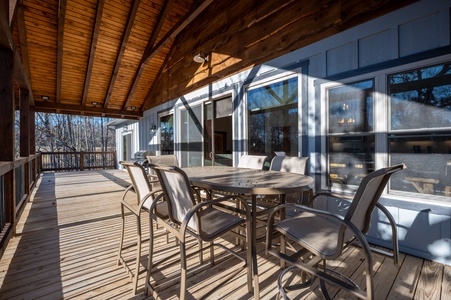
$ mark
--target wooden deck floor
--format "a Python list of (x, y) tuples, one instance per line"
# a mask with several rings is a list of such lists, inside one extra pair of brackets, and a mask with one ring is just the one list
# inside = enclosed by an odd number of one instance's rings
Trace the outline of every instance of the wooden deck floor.
[[(17, 236), (11, 240), (0, 262), (0, 299), (143, 299), (144, 273), (140, 277), (138, 295), (131, 295), (132, 285), (123, 267), (117, 265), (116, 261), (120, 224), (120, 208), (118, 203), (124, 189), (129, 183), (127, 172), (115, 170), (101, 171), (57, 173), (46, 173), (41, 177), (38, 188), (22, 215), (17, 230)], [(400, 268), (394, 267), (391, 260), (375, 255), (374, 264), (376, 291), (376, 299), (451, 299), (451, 267), (402, 254)], [(239, 265), (236, 259), (224, 256), (225, 260), (211, 268), (208, 264), (194, 268), (188, 283), (188, 297), (194, 299), (253, 299), (252, 295), (247, 293), (245, 272)], [(277, 292), (276, 280), (280, 270), (276, 261), (265, 255), (260, 244), (259, 258), (261, 299), (275, 299)], [(161, 299), (177, 299), (179, 291), (178, 279), (180, 267), (176, 262), (172, 267), (155, 271), (151, 281), (158, 282), (157, 290)], [(362, 280), (361, 270), (362, 260), (359, 249), (352, 249), (340, 260), (335, 262), (334, 267), (347, 270), (348, 274), (358, 282)], [(178, 248), (173, 241), (166, 243), (163, 232), (159, 228), (156, 255), (158, 259), (177, 252)], [(297, 299), (322, 299), (315, 285), (298, 293)], [(130, 215), (127, 219), (127, 235), (131, 237), (134, 231), (134, 221)], [(334, 290), (336, 299), (350, 299), (349, 295)], [(189, 266), (197, 265), (197, 256), (189, 260)], [(142, 263), (146, 261), (147, 249), (144, 249)], [(143, 222), (144, 232), (148, 232), (148, 223)], [(131, 248), (127, 255), (132, 262)]]

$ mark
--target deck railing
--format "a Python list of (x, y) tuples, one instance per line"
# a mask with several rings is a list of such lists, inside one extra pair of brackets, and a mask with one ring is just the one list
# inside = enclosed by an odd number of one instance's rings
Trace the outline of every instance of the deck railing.
[(20, 215), (21, 209), (29, 198), (32, 190), (41, 171), (39, 162), (40, 158), (40, 154), (37, 154), (26, 157), (18, 158), (13, 161), (1, 161), (0, 164), (0, 254), (2, 253), (7, 242), (13, 231), (11, 225), (15, 224)]
[(116, 166), (116, 152), (42, 152), (40, 163), (42, 171), (77, 171), (101, 169), (114, 169)]

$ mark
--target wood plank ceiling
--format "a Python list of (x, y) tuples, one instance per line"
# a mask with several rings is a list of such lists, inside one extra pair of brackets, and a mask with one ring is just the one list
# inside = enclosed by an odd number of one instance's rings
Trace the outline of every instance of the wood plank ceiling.
[[(35, 111), (115, 117), (120, 118), (139, 118), (145, 110), (171, 100), (193, 90), (235, 73), (254, 66), (414, 2), (414, 0), (283, 0), (231, 0), (225, 1), (197, 0), (17, 0), (10, 26), (14, 40), (32, 91)], [(201, 64), (193, 62), (194, 55), (202, 51), (207, 55), (208, 61)]]

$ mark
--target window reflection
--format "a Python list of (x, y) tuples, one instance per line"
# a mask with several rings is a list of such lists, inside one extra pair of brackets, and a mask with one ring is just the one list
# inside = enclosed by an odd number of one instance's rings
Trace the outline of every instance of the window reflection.
[(451, 196), (451, 134), (450, 130), (451, 124), (451, 72), (450, 63), (438, 65), (394, 74), (388, 76), (391, 113), (391, 119), (389, 140), (391, 164), (404, 163), (408, 166), (406, 171), (393, 177), (390, 190), (426, 194), (431, 194), (445, 196)]
[(173, 120), (173, 116), (172, 114), (170, 115), (164, 116), (160, 118), (160, 148), (161, 154), (165, 155), (170, 154), (174, 154), (174, 139)]
[(249, 154), (271, 154), (275, 151), (284, 151), (287, 155), (298, 156), (298, 83), (297, 76), (283, 81), (267, 85), (263, 87), (254, 89), (248, 92), (249, 130), (249, 138), (248, 143)]
[(353, 186), (358, 186), (363, 177), (374, 170), (374, 145), (375, 141), (373, 131), (374, 126), (373, 103), (374, 82), (372, 79), (343, 86), (336, 87), (328, 90), (329, 119), (328, 138), (329, 168), (330, 184), (332, 188), (344, 189)]

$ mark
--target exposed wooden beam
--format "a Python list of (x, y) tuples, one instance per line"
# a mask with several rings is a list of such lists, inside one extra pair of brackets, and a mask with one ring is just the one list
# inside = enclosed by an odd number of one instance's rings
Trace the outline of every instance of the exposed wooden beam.
[(110, 109), (101, 107), (88, 107), (81, 105), (64, 104), (60, 103), (39, 101), (35, 101), (35, 112), (57, 112), (69, 114), (80, 114), (102, 116), (102, 114), (113, 117), (118, 118), (123, 118), (138, 119), (143, 116), (142, 112), (137, 111), (123, 110)]
[(159, 79), (163, 73), (167, 66), (169, 62), (169, 60), (173, 53), (175, 48), (178, 43), (174, 42), (171, 47), (166, 57), (157, 74), (153, 83), (145, 97), (142, 105), (140, 110), (143, 111), (147, 110), (149, 107), (151, 96), (153, 93), (155, 89), (158, 84)]
[(86, 73), (84, 86), (82, 98), (82, 106), (86, 105), (86, 102), (89, 90), (90, 81), (92, 73), (92, 70), (94, 62), (100, 28), (104, 5), (105, 0), (98, 0), (98, 4), (97, 6), (95, 22), (91, 43), (90, 51)]
[(173, 41), (180, 32), (184, 29), (203, 11), (214, 1), (212, 0), (205, 0), (198, 6), (192, 10), (182, 19), (154, 46), (149, 49), (143, 56), (140, 63), (134, 78), (133, 83), (129, 91), (126, 102), (124, 104), (123, 109), (126, 109), (128, 107), (131, 100), (136, 89), (137, 83), (146, 63), (159, 53), (163, 49), (167, 46), (167, 44)]
[(61, 99), (62, 81), (63, 50), (64, 28), (65, 21), (66, 15), (67, 0), (60, 0), (59, 4), (58, 15), (58, 29), (57, 38), (57, 72), (56, 81), (57, 79), (56, 86), (56, 102), (60, 103)]
[[(9, 21), (10, 27), (13, 22), (13, 20), (15, 16), (17, 10), (18, 4), (19, 1), (15, 0), (9, 0)], [(20, 2), (22, 2), (21, 0)]]
[(146, 53), (144, 55), (141, 62), (145, 64), (162, 50), (169, 42), (173, 41), (178, 34), (184, 29), (201, 13), (215, 0), (205, 0), (197, 7), (189, 13), (160, 40), (159, 43), (152, 48)]
[(21, 54), (22, 52), (22, 61), (28, 77), (30, 73), (29, 61), (28, 50), (27, 34), (26, 25), (24, 19), (24, 15), (23, 4), (20, 4), (17, 9), (17, 18), (19, 35)]
[(134, 0), (133, 5), (128, 17), (126, 27), (124, 33), (122, 37), (121, 44), (116, 58), (115, 63), (112, 74), (110, 78), (109, 84), (104, 102), (104, 108), (107, 108), (113, 89), (115, 81), (116, 81), (119, 70), (126, 48), (137, 12), (140, 4), (140, 0)]
[[(154, 29), (153, 30), (145, 49), (144, 53), (147, 53), (154, 45), (162, 27), (165, 19), (170, 9), (172, 2), (172, 0), (165, 2), (164, 6), (159, 16)], [(127, 94), (126, 100), (124, 104), (123, 109), (127, 108), (136, 90), (139, 79), (144, 69), (145, 64), (141, 61), (134, 75), (131, 86)]]

